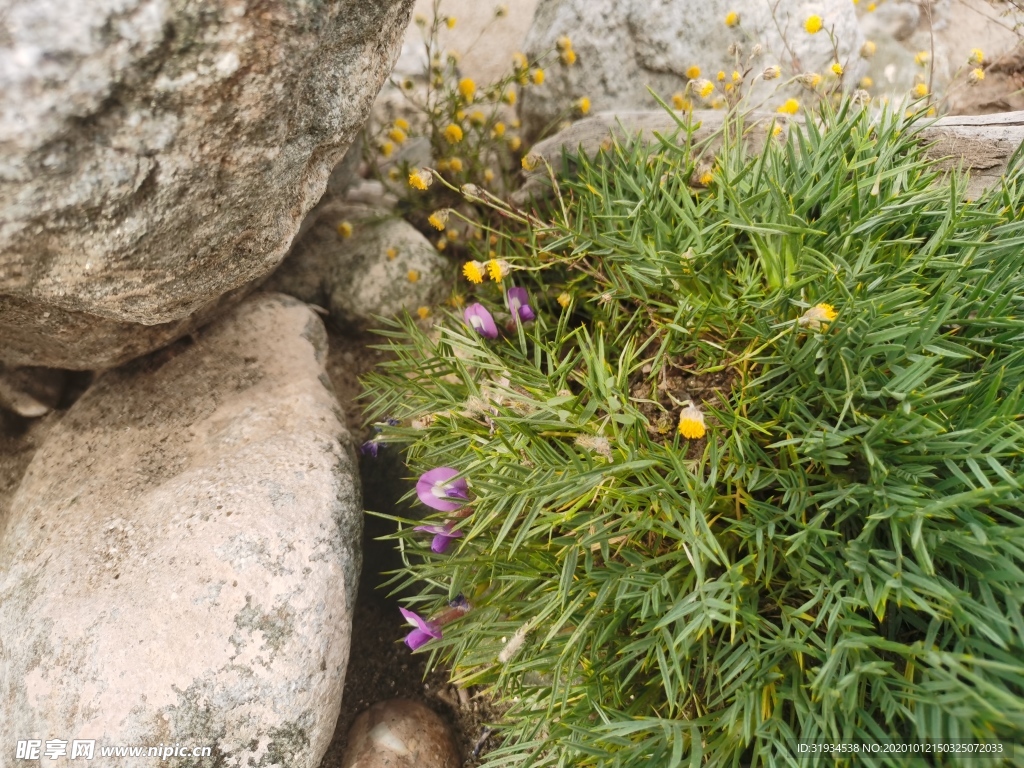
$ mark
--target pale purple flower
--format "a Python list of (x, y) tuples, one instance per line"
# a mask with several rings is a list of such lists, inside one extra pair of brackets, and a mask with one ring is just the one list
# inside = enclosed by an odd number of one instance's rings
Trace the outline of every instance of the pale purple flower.
[(491, 314), (484, 306), (479, 303), (474, 303), (467, 306), (464, 311), (464, 316), (465, 322), (479, 333), (486, 338), (493, 339), (497, 338), (498, 334), (498, 330)]
[(526, 289), (521, 287), (516, 286), (508, 289), (506, 296), (507, 304), (513, 318), (522, 322), (526, 322), (534, 320), (536, 316), (532, 308), (529, 304), (529, 298)]
[(399, 609), (405, 619), (416, 628), (407, 634), (404, 641), (409, 648), (414, 651), (423, 645), (431, 639), (440, 639), (442, 636), (442, 631), (437, 625), (427, 621), (414, 612), (401, 607)]
[(370, 440), (363, 443), (360, 448), (360, 452), (364, 455), (367, 455), (376, 458), (382, 445), (378, 442), (374, 440)]
[(414, 530), (435, 534), (431, 546), (432, 551), (438, 554), (443, 554), (447, 549), (451, 542), (463, 535), (461, 531), (452, 531), (450, 523), (442, 526), (434, 525), (415, 526)]
[(468, 484), (464, 478), (454, 479), (459, 474), (456, 469), (448, 467), (439, 467), (422, 474), (416, 485), (417, 494), (421, 502), (434, 509), (445, 512), (453, 512), (461, 508), (468, 500)]

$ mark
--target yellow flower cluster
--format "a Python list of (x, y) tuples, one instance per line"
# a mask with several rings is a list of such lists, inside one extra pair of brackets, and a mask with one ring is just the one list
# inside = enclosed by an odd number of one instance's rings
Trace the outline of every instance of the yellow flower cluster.
[(734, 27), (740, 24), (740, 19), (739, 14), (735, 11), (730, 11), (726, 14), (725, 21), (725, 25), (728, 27)]
[(468, 102), (472, 101), (476, 92), (476, 85), (474, 80), (467, 77), (460, 80), (458, 84), (458, 90), (461, 96)]
[(496, 282), (500, 282), (511, 272), (511, 266), (507, 261), (494, 258), (490, 258), (486, 263), (474, 260), (464, 263), (462, 271), (468, 281), (475, 284), (481, 284), (488, 276)]
[(576, 53), (573, 49), (571, 40), (568, 36), (562, 35), (556, 41), (556, 46), (559, 52), (559, 57), (562, 63), (568, 66), (573, 65), (577, 59)]
[(579, 111), (581, 115), (586, 115), (590, 110), (591, 106), (591, 102), (589, 98), (584, 96), (576, 101), (576, 106)]
[(429, 224), (439, 231), (444, 230), (450, 213), (450, 209), (440, 209), (429, 215), (428, 220)]
[(422, 191), (427, 189), (432, 182), (432, 175), (428, 169), (419, 169), (421, 170), (410, 172), (408, 179), (408, 183), (414, 188)]
[(823, 20), (821, 16), (816, 14), (813, 14), (806, 19), (804, 26), (806, 31), (810, 34), (815, 34), (823, 28)]

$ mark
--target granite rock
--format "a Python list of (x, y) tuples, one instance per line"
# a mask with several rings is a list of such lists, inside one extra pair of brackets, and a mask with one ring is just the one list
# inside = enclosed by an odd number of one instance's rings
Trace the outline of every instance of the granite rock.
[[(326, 750), (339, 712), (360, 563), (361, 503), (355, 454), (324, 370), (327, 334), (311, 309), (289, 297), (259, 294), (197, 335), (100, 377), (48, 432), (12, 498), (0, 543), (0, 742), (29, 738), (94, 739), (101, 746), (174, 744), (212, 748), (212, 756), (199, 760), (165, 760), (159, 765), (192, 766), (234, 765), (314, 768)], [(139, 765), (138, 759), (105, 757), (103, 766)]]
[(0, 361), (14, 365), (38, 365), (85, 370), (112, 367), (177, 339), (226, 310), (282, 260), (304, 216), (322, 196), (329, 176), (362, 124), (398, 53), (413, 0), (259, 4), (235, 0), (82, 0), (73, 9), (55, 0), (11, 0), (5, 4), (0, 49)]

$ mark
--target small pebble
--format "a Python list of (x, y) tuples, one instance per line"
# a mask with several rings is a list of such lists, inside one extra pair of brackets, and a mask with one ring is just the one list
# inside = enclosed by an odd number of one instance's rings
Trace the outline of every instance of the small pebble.
[(439, 715), (422, 703), (404, 699), (390, 699), (373, 705), (357, 717), (348, 734), (348, 745), (342, 758), (341, 768), (461, 768), (462, 762), (449, 727)]

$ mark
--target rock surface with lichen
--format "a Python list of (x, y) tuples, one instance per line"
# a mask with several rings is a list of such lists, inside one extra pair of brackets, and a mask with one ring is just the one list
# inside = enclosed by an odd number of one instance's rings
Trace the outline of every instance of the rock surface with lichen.
[[(160, 762), (167, 765), (317, 766), (331, 739), (340, 705), (357, 583), (362, 512), (354, 452), (324, 370), (327, 339), (322, 323), (308, 307), (289, 297), (259, 293), (204, 330), (193, 343), (182, 342), (102, 376), (48, 432), (10, 502), (0, 540), (0, 743), (29, 738), (95, 739), (102, 746), (175, 744), (213, 747), (210, 759)], [(138, 760), (103, 758), (103, 766), (139, 765)]]
[[(772, 0), (708, 0), (698, 4), (684, 0), (540, 0), (524, 46), (530, 59), (541, 59), (546, 74), (542, 86), (525, 86), (520, 108), (524, 132), (534, 139), (572, 115), (572, 103), (587, 95), (594, 110), (632, 110), (658, 108), (650, 89), (667, 101), (675, 93), (683, 93), (695, 67), (700, 69), (700, 77), (717, 82), (716, 73), (724, 71), (728, 83), (734, 70), (744, 74), (754, 107), (766, 99), (769, 107), (801, 92), (794, 85), (776, 95), (776, 85), (802, 73), (819, 73), (835, 81), (829, 70), (836, 53), (845, 70), (843, 85), (856, 84), (866, 66), (859, 54), (864, 41), (851, 0), (799, 0), (779, 3)], [(569, 36), (577, 61), (570, 67), (545, 54), (556, 49), (560, 36)], [(782, 79), (771, 82), (753, 78), (771, 64), (782, 67)], [(814, 13), (821, 16), (824, 28), (815, 34), (806, 33), (803, 22)], [(724, 96), (724, 84), (718, 83), (718, 90), (706, 102), (691, 96), (695, 106), (710, 105), (715, 96)], [(736, 12), (738, 24), (731, 27), (724, 23), (729, 12)], [(760, 44), (764, 52), (752, 58), (754, 44)], [(741, 53), (728, 53), (733, 43), (739, 44)]]
[(304, 216), (322, 195), (329, 176), (363, 122), (397, 55), (412, 1), (307, 3), (187, 2), (183, 0), (89, 0), (69, 6), (52, 0), (9, 0), (3, 9), (0, 42), (0, 363), (82, 369), (111, 367), (171, 342), (223, 312), (281, 261)]

